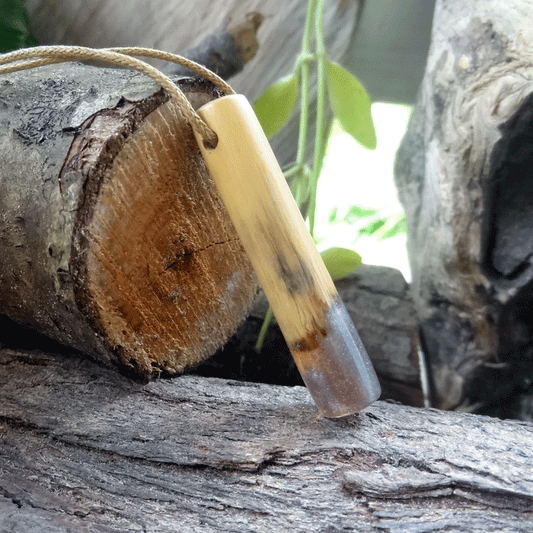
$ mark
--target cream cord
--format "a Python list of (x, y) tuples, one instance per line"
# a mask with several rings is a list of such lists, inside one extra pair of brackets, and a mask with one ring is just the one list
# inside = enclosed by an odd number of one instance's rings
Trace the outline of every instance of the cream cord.
[(193, 108), (181, 90), (172, 82), (170, 78), (154, 67), (145, 62), (131, 56), (139, 56), (155, 58), (179, 64), (202, 76), (219, 88), (226, 94), (234, 94), (233, 89), (221, 78), (208, 69), (197, 63), (178, 55), (152, 49), (136, 47), (129, 47), (98, 49), (76, 46), (41, 46), (19, 50), (0, 55), (0, 74), (23, 70), (56, 63), (80, 60), (96, 60), (137, 70), (147, 75), (167, 91), (172, 98), (177, 101), (182, 115), (195, 131), (201, 135), (205, 142), (213, 146), (217, 144), (217, 135), (201, 118)]

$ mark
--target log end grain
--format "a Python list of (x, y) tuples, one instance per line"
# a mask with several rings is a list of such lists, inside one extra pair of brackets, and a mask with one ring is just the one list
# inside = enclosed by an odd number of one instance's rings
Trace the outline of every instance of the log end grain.
[[(75, 227), (73, 266), (77, 304), (108, 347), (118, 356), (120, 365), (142, 377), (152, 377), (164, 373), (174, 374), (206, 358), (220, 348), (246, 316), (255, 292), (256, 281), (249, 263), (201, 156), (192, 131), (172, 101), (161, 103), (159, 94), (159, 103), (146, 102), (143, 108), (123, 100), (115, 110), (98, 113), (87, 120), (76, 136), (62, 171), (62, 181), (67, 182), (69, 171), (90, 163), (90, 173)], [(194, 106), (198, 107), (213, 97), (206, 88), (200, 89), (192, 83), (183, 87)], [(95, 140), (95, 129), (103, 136)]]

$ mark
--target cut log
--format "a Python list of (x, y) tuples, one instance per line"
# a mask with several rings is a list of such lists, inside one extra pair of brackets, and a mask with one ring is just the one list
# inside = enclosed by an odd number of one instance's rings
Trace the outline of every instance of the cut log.
[[(307, 0), (295, 0), (284, 2), (277, 0), (184, 0), (169, 2), (165, 0), (151, 0), (150, 4), (142, 0), (130, 0), (127, 8), (119, 0), (100, 0), (97, 5), (85, 1), (77, 0), (66, 3), (62, 0), (28, 0), (25, 4), (28, 9), (33, 33), (41, 44), (74, 44), (95, 47), (126, 46), (136, 45), (156, 48), (175, 53), (203, 52), (195, 46), (223, 29), (231, 32), (234, 25), (244, 20), (249, 12), (260, 12), (265, 18), (258, 32), (260, 47), (255, 59), (249, 62), (244, 70), (230, 80), (235, 91), (243, 94), (252, 102), (271, 84), (293, 71), (295, 61), (300, 53), (307, 5)], [(333, 61), (339, 61), (347, 49), (355, 31), (362, 1), (337, 1), (325, 2), (324, 25), (325, 40), (328, 47), (328, 57)], [(298, 118), (293, 116), (289, 124), (271, 141), (281, 166), (294, 162), (297, 147)], [(308, 137), (312, 146), (314, 121), (311, 117), (309, 122), (311, 130)], [(216, 52), (209, 60), (212, 67), (217, 68)], [(160, 67), (173, 73), (172, 65), (164, 64)], [(216, 45), (229, 42), (225, 36)]]
[(410, 261), (413, 274), (413, 293), (421, 324), (422, 337), (434, 387), (434, 405), (444, 408), (457, 408), (508, 416), (520, 416), (523, 394), (531, 390), (533, 371), (532, 285), (533, 281), (533, 207), (531, 191), (533, 82), (531, 3), (522, 1), (500, 2), (496, 0), (474, 3), (464, 0), (438, 0), (436, 6), (431, 48), (420, 98), (398, 156), (396, 173), (400, 196), (407, 213)]
[[(256, 290), (256, 282), (249, 263), (200, 154), (191, 129), (173, 102), (144, 76), (128, 71), (67, 64), (16, 73), (2, 78), (0, 129), (0, 246), (0, 313), (107, 363), (113, 363), (142, 377), (179, 372), (214, 353), (234, 332), (248, 312)], [(219, 95), (208, 82), (184, 78), (178, 82), (195, 108)]]
[(533, 474), (530, 449), (533, 433), (533, 424), (493, 419), (476, 415), (417, 409), (379, 401), (359, 415), (338, 421), (319, 418), (306, 389), (241, 383), (188, 376), (141, 385), (82, 358), (0, 350), (0, 530), (30, 533), (59, 532), (229, 532), (290, 531), (311, 533), (329, 531), (382, 531), (418, 533), (436, 531), (526, 532), (533, 530)]

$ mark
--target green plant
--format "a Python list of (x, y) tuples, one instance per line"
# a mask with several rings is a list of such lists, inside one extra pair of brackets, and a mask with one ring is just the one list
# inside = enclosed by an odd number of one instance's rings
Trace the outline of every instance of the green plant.
[(343, 223), (350, 225), (356, 235), (355, 239), (363, 235), (369, 235), (378, 240), (384, 240), (406, 232), (406, 218), (404, 212), (391, 212), (385, 209), (364, 208), (356, 205), (352, 205), (344, 216), (340, 217), (336, 208), (331, 211), (328, 222), (332, 226)]
[(35, 46), (37, 42), (29, 30), (29, 21), (26, 9), (20, 0), (0, 0), (0, 54), (21, 48)]
[[(309, 0), (301, 51), (294, 65), (293, 72), (267, 88), (254, 104), (254, 109), (268, 137), (275, 135), (289, 119), (300, 95), (300, 116), (298, 146), (296, 160), (285, 172), (286, 178), (291, 180), (291, 188), (300, 207), (308, 201), (307, 213), (311, 235), (314, 229), (317, 185), (323, 162), (329, 128), (325, 121), (327, 99), (334, 115), (338, 119), (344, 130), (369, 149), (376, 148), (376, 136), (371, 114), (371, 103), (368, 95), (360, 82), (343, 67), (328, 60), (322, 28), (324, 0)], [(308, 128), (310, 97), (310, 69), (313, 64), (316, 68), (317, 81), (316, 128), (311, 167), (306, 165), (307, 158), (306, 147)], [(314, 49), (312, 46), (314, 27)]]
[[(324, 0), (309, 0), (301, 50), (291, 73), (267, 88), (253, 106), (268, 138), (274, 136), (289, 119), (300, 97), (298, 146), (295, 162), (285, 172), (285, 176), (291, 183), (291, 189), (300, 208), (307, 204), (306, 211), (310, 232), (314, 234), (317, 189), (318, 181), (323, 164), (329, 129), (326, 123), (326, 108), (328, 104), (344, 130), (364, 146), (370, 149), (376, 148), (376, 136), (371, 114), (371, 103), (368, 95), (360, 82), (344, 68), (328, 59), (323, 34), (323, 16)], [(355, 251), (335, 247), (322, 253), (325, 264), (334, 279), (345, 276), (360, 265), (361, 257)], [(310, 101), (310, 74), (312, 65), (316, 68), (316, 126), (313, 152), (310, 158), (306, 152)], [(257, 351), (261, 349), (268, 326), (273, 316), (269, 308), (256, 344)], [(309, 158), (311, 165), (306, 165)]]

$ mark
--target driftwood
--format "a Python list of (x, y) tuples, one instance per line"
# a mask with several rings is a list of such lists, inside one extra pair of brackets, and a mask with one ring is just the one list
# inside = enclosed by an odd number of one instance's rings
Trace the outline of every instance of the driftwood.
[(531, 187), (531, 124), (533, 93), (531, 2), (518, 1), (502, 3), (495, 0), (480, 2), (439, 0), (436, 5), (431, 49), (420, 97), (397, 160), (397, 183), (408, 220), (410, 261), (413, 274), (412, 290), (421, 324), (422, 341), (432, 376), (434, 405), (444, 408), (458, 408), (510, 417), (523, 417), (533, 377), (532, 283), (533, 217)]
[(532, 424), (492, 419), (475, 415), (425, 410), (378, 402), (360, 414), (340, 421), (320, 419), (305, 388), (252, 384), (188, 376), (141, 385), (79, 357), (0, 350), (0, 532), (122, 532), (126, 531), (163, 532), (346, 531), (389, 531), (397, 533), (439, 531), (527, 532), (533, 529), (533, 474), (530, 449), (533, 433)]
[[(255, 277), (200, 153), (191, 128), (165, 93), (144, 76), (131, 71), (66, 64), (10, 74), (2, 77), (0, 165), (0, 313), (105, 362), (113, 362), (143, 376), (177, 372), (215, 353), (246, 317), (256, 291)], [(188, 78), (178, 82), (195, 108), (219, 95), (209, 83)]]

